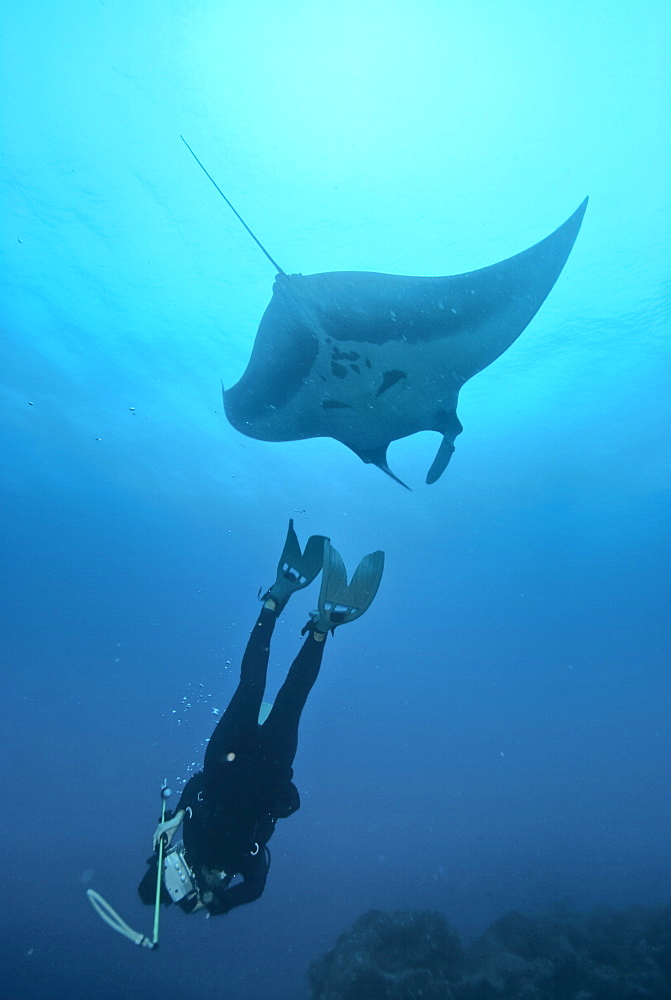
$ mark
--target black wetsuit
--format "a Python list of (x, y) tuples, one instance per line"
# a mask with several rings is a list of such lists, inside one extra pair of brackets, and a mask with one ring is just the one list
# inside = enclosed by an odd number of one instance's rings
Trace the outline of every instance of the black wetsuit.
[[(239, 684), (207, 747), (203, 769), (187, 782), (176, 810), (185, 810), (183, 833), (185, 855), (198, 883), (199, 897), (211, 914), (219, 914), (258, 898), (263, 893), (269, 864), (266, 845), (273, 833), (277, 819), (287, 817), (301, 806), (298, 792), (292, 781), (300, 717), (309, 693), (319, 673), (325, 642), (316, 640), (311, 631), (292, 665), (267, 719), (259, 726), (258, 719), (265, 687), (270, 643), (276, 620), (276, 613), (262, 608), (243, 657)], [(198, 903), (196, 896), (180, 904), (187, 910)], [(241, 875), (244, 881), (228, 886), (235, 875)]]

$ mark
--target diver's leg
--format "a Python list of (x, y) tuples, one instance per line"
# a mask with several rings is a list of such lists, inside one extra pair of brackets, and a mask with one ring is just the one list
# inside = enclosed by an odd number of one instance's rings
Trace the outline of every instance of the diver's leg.
[(308, 696), (318, 676), (323, 656), (326, 636), (323, 632), (311, 630), (290, 669), (286, 679), (279, 692), (269, 715), (261, 728), (261, 740), (265, 750), (267, 760), (273, 765), (285, 768), (293, 763), (297, 748), (300, 717)]
[(217, 766), (231, 753), (238, 753), (241, 748), (241, 743), (257, 736), (258, 717), (265, 689), (270, 643), (277, 618), (275, 603), (269, 598), (264, 604), (249, 639), (241, 664), (240, 680), (228, 706), (214, 731), (206, 749), (204, 766), (206, 773), (213, 765)]

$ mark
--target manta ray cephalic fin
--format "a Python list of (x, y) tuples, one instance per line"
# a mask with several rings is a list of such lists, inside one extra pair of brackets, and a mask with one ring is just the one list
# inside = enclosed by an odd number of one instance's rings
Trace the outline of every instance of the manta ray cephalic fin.
[(387, 445), (380, 448), (366, 450), (362, 450), (351, 448), (364, 463), (373, 464), (395, 481), (408, 490), (412, 491), (410, 487), (391, 471), (387, 462)]

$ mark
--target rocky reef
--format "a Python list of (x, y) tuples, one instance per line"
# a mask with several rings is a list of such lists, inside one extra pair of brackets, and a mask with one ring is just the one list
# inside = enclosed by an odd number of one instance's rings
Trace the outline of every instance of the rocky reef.
[(541, 917), (529, 917), (512, 911), (493, 923), (479, 939), (464, 947), (459, 935), (438, 912), (430, 911), (367, 912), (340, 936), (334, 949), (313, 961), (308, 972), (312, 1000), (541, 1000), (671, 1000), (671, 907), (654, 909), (596, 910), (585, 916), (560, 910)]

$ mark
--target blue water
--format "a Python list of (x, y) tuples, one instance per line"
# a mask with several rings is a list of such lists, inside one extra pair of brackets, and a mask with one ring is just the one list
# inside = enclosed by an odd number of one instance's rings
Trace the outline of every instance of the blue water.
[[(669, 902), (669, 486), (670, 30), (666, 3), (583, 0), (284, 2), (7, 0), (1, 14), (3, 78), (0, 502), (2, 506), (0, 598), (3, 716), (2, 968), (10, 1000), (146, 998), (305, 1000), (305, 965), (367, 908), (437, 908), (467, 936), (513, 906), (534, 913), (567, 897), (577, 905)], [(463, 389), (459, 412), (465, 430), (441, 482), (423, 485), (439, 439), (429, 432), (392, 445), (389, 464), (414, 490), (408, 493), (330, 439), (271, 445), (238, 435), (223, 418), (220, 391), (243, 374), (274, 271), (190, 158), (181, 132), (285, 271), (368, 270), (406, 274), (453, 274), (494, 263), (546, 237), (589, 193), (590, 205), (572, 256), (547, 302), (512, 349)], [(277, 826), (269, 885), (261, 901), (212, 921), (166, 911), (158, 953), (139, 950), (99, 922), (84, 895), (92, 885), (133, 925), (149, 933), (151, 916), (136, 898), (166, 776), (176, 789), (202, 757), (203, 744), (235, 685), (237, 664), (291, 516), (303, 541), (314, 531), (330, 535), (351, 570), (366, 551), (385, 548), (388, 566), (378, 598), (364, 619), (337, 632), (303, 718), (296, 774), (303, 809)], [(294, 597), (275, 640), (270, 686), (276, 690), (296, 649), (313, 595)]]

